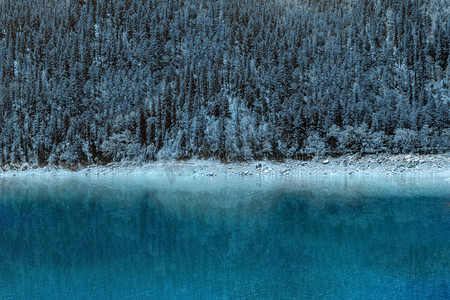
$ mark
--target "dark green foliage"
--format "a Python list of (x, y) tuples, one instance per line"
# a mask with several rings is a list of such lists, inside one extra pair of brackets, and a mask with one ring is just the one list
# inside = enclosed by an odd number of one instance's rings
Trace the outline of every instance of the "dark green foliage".
[(319, 153), (402, 151), (429, 152), (449, 150), (450, 69), (449, 64), (450, 26), (447, 3), (438, 0), (326, 1), (271, 1), (241, 0), (237, 1), (129, 0), (105, 1), (3, 0), (0, 6), (0, 163), (87, 163), (114, 160), (144, 160), (162, 158), (216, 157), (223, 160), (265, 158), (298, 158)]

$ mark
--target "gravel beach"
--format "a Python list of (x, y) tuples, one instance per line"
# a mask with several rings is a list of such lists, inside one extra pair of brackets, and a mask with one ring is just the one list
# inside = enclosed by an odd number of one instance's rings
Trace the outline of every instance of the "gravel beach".
[(283, 176), (313, 174), (317, 175), (338, 174), (384, 174), (388, 175), (403, 174), (429, 174), (450, 175), (450, 153), (430, 155), (369, 155), (361, 157), (357, 155), (348, 155), (335, 158), (328, 157), (316, 158), (307, 161), (291, 160), (286, 160), (282, 162), (274, 161), (257, 161), (224, 163), (216, 160), (161, 161), (146, 163), (138, 163), (130, 162), (110, 163), (104, 166), (94, 165), (72, 169), (51, 165), (40, 167), (28, 165), (15, 166), (9, 165), (0, 167), (0, 177), (19, 176), (34, 176), (43, 175), (50, 176), (54, 175), (59, 176), (74, 174), (87, 175), (118, 175), (171, 174), (183, 176), (216, 176), (220, 175), (259, 176)]

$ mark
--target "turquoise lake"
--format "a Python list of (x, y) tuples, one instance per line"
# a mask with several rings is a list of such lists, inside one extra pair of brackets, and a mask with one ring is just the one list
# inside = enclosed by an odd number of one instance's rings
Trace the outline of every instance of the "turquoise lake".
[(361, 175), (277, 177), (227, 176), (205, 177), (171, 176), (73, 176), (58, 177), (0, 178), (0, 299), (450, 299), (450, 180), (437, 176), (365, 176)]

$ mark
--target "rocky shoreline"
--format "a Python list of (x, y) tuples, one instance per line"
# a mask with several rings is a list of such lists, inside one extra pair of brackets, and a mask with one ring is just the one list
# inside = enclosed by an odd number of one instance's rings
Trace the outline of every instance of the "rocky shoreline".
[(123, 162), (117, 163), (110, 163), (104, 166), (93, 165), (74, 169), (65, 168), (61, 166), (51, 165), (40, 167), (27, 165), (15, 166), (8, 165), (0, 167), (0, 177), (11, 176), (62, 175), (76, 174), (85, 175), (131, 175), (136, 174), (145, 175), (172, 174), (184, 176), (209, 176), (228, 175), (251, 176), (258, 175), (265, 176), (276, 175), (283, 176), (313, 174), (317, 175), (340, 174), (383, 174), (387, 175), (404, 174), (435, 174), (450, 175), (450, 152), (445, 154), (423, 155), (369, 155), (361, 157), (357, 155), (347, 155), (336, 158), (316, 158), (307, 161), (287, 160), (282, 162), (274, 161), (259, 161), (224, 163), (214, 160), (161, 161), (146, 163)]

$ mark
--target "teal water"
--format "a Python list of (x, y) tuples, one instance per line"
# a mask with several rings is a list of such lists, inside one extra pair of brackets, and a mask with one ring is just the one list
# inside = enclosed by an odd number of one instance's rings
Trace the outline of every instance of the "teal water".
[(450, 182), (438, 177), (408, 177), (354, 176), (329, 176), (286, 178), (248, 177), (181, 177), (149, 176), (0, 178), (0, 299), (450, 299)]

